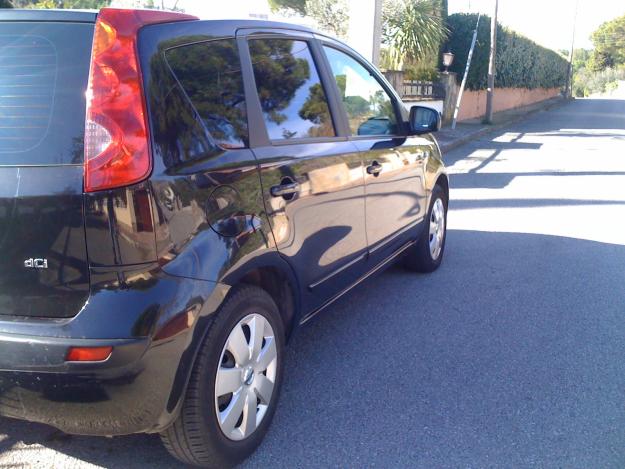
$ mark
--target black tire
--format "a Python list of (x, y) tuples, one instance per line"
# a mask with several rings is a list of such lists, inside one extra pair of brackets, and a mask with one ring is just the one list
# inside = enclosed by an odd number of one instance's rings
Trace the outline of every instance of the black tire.
[[(174, 457), (187, 464), (202, 467), (231, 467), (239, 463), (252, 454), (264, 438), (275, 412), (280, 391), (283, 374), (283, 363), (285, 335), (282, 320), (277, 307), (270, 295), (259, 287), (244, 285), (237, 288), (221, 307), (214, 320), (206, 336), (196, 359), (180, 415), (170, 427), (161, 433), (161, 438), (166, 448)], [(272, 395), (265, 414), (255, 431), (245, 439), (236, 442), (226, 437), (219, 426), (214, 397), (216, 377), (223, 349), (231, 331), (243, 318), (252, 313), (260, 314), (268, 321), (274, 331), (277, 353), (277, 371)]]
[[(440, 186), (436, 185), (433, 189), (427, 216), (423, 230), (415, 245), (410, 249), (404, 259), (404, 266), (410, 270), (423, 273), (429, 273), (435, 271), (441, 264), (445, 248), (447, 225), (448, 196)], [(437, 200), (441, 200), (444, 208), (444, 222), (442, 240), (442, 244), (440, 252), (436, 258), (433, 258), (430, 248), (430, 231), (429, 229), (433, 214), (433, 208)]]

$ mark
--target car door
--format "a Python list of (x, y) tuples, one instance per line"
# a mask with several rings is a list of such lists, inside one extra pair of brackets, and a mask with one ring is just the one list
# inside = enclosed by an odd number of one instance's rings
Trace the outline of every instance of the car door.
[(380, 260), (416, 236), (417, 228), (424, 218), (426, 209), (426, 199), (423, 160), (431, 148), (432, 142), (422, 137), (406, 135), (404, 120), (399, 99), (381, 77), (377, 71), (357, 55), (337, 43), (324, 42), (323, 49), (334, 78), (347, 120), (350, 141), (363, 156), (365, 168), (366, 210), (366, 228), (370, 254), (373, 261)]
[(241, 50), (248, 54), (248, 93), (254, 96), (248, 100), (249, 119), (256, 130), (252, 147), (259, 164), (265, 204), (278, 251), (290, 262), (297, 274), (302, 292), (304, 311), (313, 311), (354, 282), (364, 272), (367, 247), (365, 224), (364, 175), (362, 156), (341, 131), (341, 122), (337, 120), (338, 104), (327, 84), (332, 78), (319, 64), (320, 49), (310, 34), (294, 31), (260, 30), (243, 30), (238, 35), (245, 43)]

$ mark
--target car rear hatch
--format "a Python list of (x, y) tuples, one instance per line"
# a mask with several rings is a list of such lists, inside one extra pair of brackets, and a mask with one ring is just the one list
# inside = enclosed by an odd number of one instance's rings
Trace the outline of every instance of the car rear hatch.
[(85, 124), (85, 91), (87, 87), (95, 14), (53, 12), (46, 16), (42, 13), (0, 11), (0, 316), (64, 318), (76, 315), (87, 301), (89, 293), (89, 273), (85, 237), (83, 205), (83, 144)]

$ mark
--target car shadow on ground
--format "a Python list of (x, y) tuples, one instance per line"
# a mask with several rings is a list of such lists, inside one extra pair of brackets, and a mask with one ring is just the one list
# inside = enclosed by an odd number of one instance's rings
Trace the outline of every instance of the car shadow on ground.
[[(625, 359), (625, 344), (623, 275), (625, 271), (625, 246), (548, 235), (453, 230), (449, 232), (445, 263), (433, 275), (416, 275), (396, 267), (366, 282), (296, 333), (288, 350), (282, 400), (266, 441), (246, 465), (250, 467), (355, 466), (409, 467), (526, 466), (608, 467), (625, 463)], [(34, 453), (40, 446), (102, 467), (171, 467), (175, 465), (154, 435), (107, 438), (70, 437), (44, 426), (4, 419), (0, 420), (0, 452), (10, 459), (13, 451)]]

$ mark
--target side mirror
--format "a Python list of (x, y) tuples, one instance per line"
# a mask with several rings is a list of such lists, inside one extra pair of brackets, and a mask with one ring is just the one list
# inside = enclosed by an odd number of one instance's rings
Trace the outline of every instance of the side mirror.
[(415, 135), (425, 133), (438, 131), (441, 127), (441, 116), (437, 110), (427, 107), (417, 105), (410, 108), (409, 124), (411, 133)]

